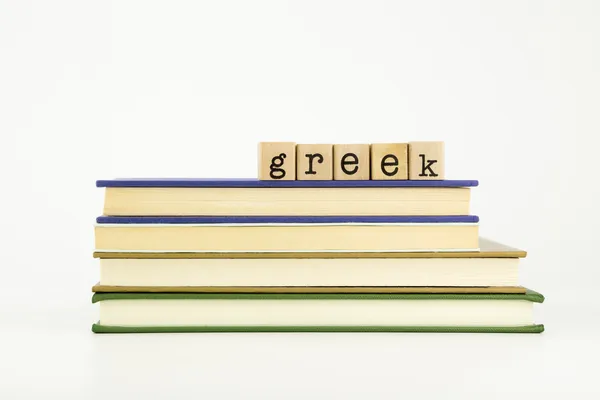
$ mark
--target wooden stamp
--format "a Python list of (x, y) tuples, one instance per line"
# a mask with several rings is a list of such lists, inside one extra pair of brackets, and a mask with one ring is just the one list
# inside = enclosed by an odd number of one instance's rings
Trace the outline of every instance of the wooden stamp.
[(370, 144), (335, 144), (333, 147), (333, 161), (334, 159), (333, 176), (334, 180), (370, 180)]
[(408, 143), (394, 143), (378, 144), (371, 144), (371, 152), (370, 156), (371, 168), (371, 179), (376, 180), (408, 180)]
[(432, 142), (409, 142), (409, 180), (445, 180), (444, 142)]
[(260, 142), (258, 146), (259, 180), (296, 180), (296, 144), (293, 142)]
[(298, 144), (296, 147), (296, 180), (333, 180), (333, 145), (329, 144)]

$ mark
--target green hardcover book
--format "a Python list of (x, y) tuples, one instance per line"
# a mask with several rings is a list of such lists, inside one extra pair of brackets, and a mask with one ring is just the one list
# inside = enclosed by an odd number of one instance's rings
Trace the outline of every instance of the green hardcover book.
[(533, 312), (534, 304), (544, 302), (542, 294), (527, 289), (526, 293), (444, 294), (311, 294), (285, 293), (254, 294), (242, 293), (95, 293), (91, 301), (100, 305), (100, 320), (92, 328), (93, 332), (100, 333), (214, 332), (463, 332), (486, 333), (541, 333), (544, 329), (543, 325), (534, 323)]

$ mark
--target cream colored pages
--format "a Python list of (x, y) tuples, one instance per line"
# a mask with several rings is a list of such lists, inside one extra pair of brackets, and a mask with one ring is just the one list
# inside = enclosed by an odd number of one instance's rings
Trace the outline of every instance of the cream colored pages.
[(104, 215), (121, 216), (193, 215), (228, 216), (273, 215), (314, 216), (372, 215), (469, 215), (470, 195), (470, 188), (115, 188), (111, 187), (105, 189)]
[(338, 301), (320, 300), (124, 300), (100, 301), (100, 324), (119, 326), (229, 326), (259, 325), (274, 326), (316, 326), (320, 325), (349, 326), (389, 325), (432, 326), (521, 326), (533, 324), (533, 303), (528, 301), (490, 300), (470, 300), (466, 301), (446, 300), (410, 300), (406, 301), (374, 300), (344, 300)]
[(229, 251), (259, 252), (265, 251), (426, 251), (434, 249), (445, 250), (478, 250), (478, 224), (443, 224), (353, 224), (253, 225), (247, 224), (226, 226), (222, 224), (212, 225), (195, 225), (105, 224), (95, 225), (95, 245), (97, 251), (204, 251), (208, 252)]
[(477, 258), (455, 259), (400, 258), (378, 259), (366, 259), (361, 259), (100, 259), (100, 285), (121, 286), (297, 286), (460, 286), (517, 286), (519, 258), (505, 258), (487, 259)]

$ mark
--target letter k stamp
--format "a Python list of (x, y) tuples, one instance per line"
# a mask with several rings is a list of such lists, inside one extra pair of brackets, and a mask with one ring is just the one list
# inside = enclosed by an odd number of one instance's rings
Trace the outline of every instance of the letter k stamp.
[(445, 180), (444, 151), (444, 142), (437, 142), (432, 141), (428, 142), (409, 142), (409, 179), (414, 180)]

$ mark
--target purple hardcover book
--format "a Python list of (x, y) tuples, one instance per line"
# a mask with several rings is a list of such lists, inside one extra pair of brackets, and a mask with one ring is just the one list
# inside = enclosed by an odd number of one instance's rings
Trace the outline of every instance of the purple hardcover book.
[(439, 223), (477, 223), (479, 220), (478, 216), (469, 215), (465, 216), (141, 216), (133, 217), (111, 216), (101, 216), (97, 217), (96, 222), (102, 224), (341, 224), (345, 223), (352, 224), (366, 224)]
[(195, 187), (218, 188), (236, 187), (255, 188), (280, 188), (284, 187), (299, 188), (323, 187), (321, 188), (334, 187), (473, 187), (478, 186), (478, 180), (364, 180), (346, 181), (338, 180), (316, 181), (302, 181), (298, 180), (290, 181), (273, 181), (261, 180), (250, 178), (129, 178), (105, 180), (97, 180), (96, 187)]

